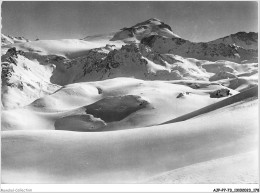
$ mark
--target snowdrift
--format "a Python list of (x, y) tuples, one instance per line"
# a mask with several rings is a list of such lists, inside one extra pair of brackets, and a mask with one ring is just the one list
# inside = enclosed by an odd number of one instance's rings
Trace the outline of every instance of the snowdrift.
[(258, 87), (254, 87), (252, 88), (247, 90), (234, 96), (230, 97), (226, 99), (210, 105), (203, 108), (187, 114), (174, 119), (161, 124), (175, 123), (174, 122), (184, 121), (191, 118), (207, 113), (215, 110), (232, 104), (238, 102), (254, 97), (254, 98), (258, 98)]
[[(45, 130), (56, 129), (60, 130), (89, 131), (96, 131), (128, 129), (147, 126), (164, 122), (225, 99), (230, 96), (219, 98), (211, 98), (210, 93), (218, 89), (227, 88), (220, 85), (211, 85), (211, 82), (201, 90), (185, 85), (168, 83), (167, 81), (147, 81), (130, 78), (116, 78), (103, 81), (84, 83), (77, 83), (64, 86), (53, 94), (37, 99), (29, 105), (22, 108), (7, 110), (2, 111), (2, 130), (26, 130), (30, 129)], [(230, 90), (233, 95), (237, 94), (238, 92)], [(74, 125), (74, 128), (68, 127), (70, 125)], [(181, 98), (177, 97), (181, 94), (183, 95)]]
[[(138, 183), (167, 171), (173, 170), (196, 163), (203, 162), (252, 151), (258, 149), (258, 127), (257, 100), (249, 100), (241, 104), (237, 103), (233, 106), (229, 106), (224, 113), (222, 111), (218, 111), (196, 118), (181, 122), (143, 128), (110, 132), (84, 133), (65, 131), (6, 131), (2, 132), (2, 181), (6, 183)], [(190, 167), (189, 171), (189, 175), (196, 175), (201, 168), (205, 171), (201, 175), (209, 175), (208, 165), (215, 166), (214, 162), (197, 167)], [(223, 178), (228, 175), (228, 171), (233, 172), (232, 168), (226, 168), (226, 163), (217, 167), (224, 171)], [(242, 182), (238, 174), (232, 177), (232, 182), (237, 183)], [(249, 163), (246, 159), (240, 166), (245, 168)]]

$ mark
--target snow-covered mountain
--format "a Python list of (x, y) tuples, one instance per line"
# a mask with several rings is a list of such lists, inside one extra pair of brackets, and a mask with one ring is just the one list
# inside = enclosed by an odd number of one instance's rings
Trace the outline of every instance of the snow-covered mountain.
[(125, 27), (121, 29), (122, 30), (116, 33), (115, 34), (111, 40), (112, 41), (120, 40), (133, 42), (137, 42), (146, 37), (148, 37), (152, 35), (157, 35), (171, 38), (172, 37), (179, 37), (178, 35), (174, 34), (170, 26), (159, 20), (155, 18), (152, 18), (148, 20), (137, 24), (131, 27)]
[(1, 91), (2, 105), (5, 107), (12, 108), (16, 107), (23, 106), (32, 102), (37, 98), (47, 95), (52, 93), (61, 87), (61, 86), (50, 83), (50, 77), (52, 76), (53, 66), (47, 63), (44, 65), (34, 58), (31, 58), (25, 55), (25, 53), (21, 51), (16, 51), (16, 48), (12, 48), (7, 51), (7, 53), (1, 57), (2, 72), (1, 75), (2, 84)]
[(239, 33), (209, 42), (195, 43), (175, 35), (171, 27), (157, 19), (151, 19), (113, 33), (107, 33), (86, 37), (82, 39), (41, 40), (28, 42), (23, 39), (2, 36), (1, 64), (2, 68), (1, 79), (1, 99), (2, 160), (1, 173), (2, 183), (18, 184), (45, 183), (79, 183), (83, 184), (98, 183), (208, 183), (256, 184), (259, 180), (258, 167), (259, 132), (258, 116), (258, 80), (257, 35), (253, 33)]
[[(131, 27), (122, 29), (118, 32), (92, 36), (88, 36), (80, 40), (73, 39), (57, 40), (42, 40), (29, 42), (23, 39), (18, 43), (12, 38), (2, 35), (5, 41), (2, 45), (2, 89), (6, 92), (2, 92), (3, 104), (10, 107), (28, 104), (38, 97), (52, 92), (61, 86), (77, 82), (96, 81), (120, 77), (132, 77), (147, 80), (207, 80), (214, 81), (226, 78), (236, 78), (245, 76), (245, 72), (251, 75), (255, 75), (258, 69), (257, 60), (257, 49), (256, 45), (257, 39), (257, 33), (239, 33), (209, 42), (201, 43), (195, 43), (181, 38), (173, 33), (171, 27), (157, 19), (149, 19), (149, 20), (139, 23)], [(8, 96), (18, 92), (23, 99), (18, 101), (25, 101), (20, 104), (14, 103), (16, 99)], [(34, 84), (38, 82), (44, 82), (44, 85), (38, 86)], [(20, 84), (24, 84), (22, 91)], [(31, 70), (26, 69), (28, 65)]]
[(86, 56), (77, 58), (72, 60), (64, 60), (66, 70), (56, 68), (54, 72), (60, 75), (57, 83), (62, 85), (74, 82), (93, 81), (101, 80), (118, 77), (132, 77), (151, 80), (165, 80), (194, 79), (205, 80), (210, 77), (201, 66), (195, 65), (194, 61), (172, 54), (158, 54), (142, 44), (137, 44), (134, 43), (122, 46), (120, 49), (113, 49), (113, 46), (107, 46), (103, 48), (93, 49), (86, 53)]
[(222, 43), (226, 45), (234, 45), (234, 46), (243, 48), (248, 50), (249, 49), (257, 50), (258, 48), (258, 33), (252, 32), (247, 33), (245, 32), (237, 32), (239, 33), (232, 34), (228, 36), (226, 36), (222, 38), (217, 39), (213, 41), (208, 42), (210, 43), (213, 44), (218, 44)]
[(1, 34), (1, 45), (6, 45), (10, 44), (19, 43), (29, 42), (29, 40), (23, 37), (13, 37), (9, 35), (7, 36), (3, 34)]
[(153, 35), (148, 37), (141, 40), (141, 43), (150, 47), (154, 51), (160, 53), (169, 53), (179, 55), (185, 57), (195, 58), (201, 60), (207, 60), (212, 61), (223, 60), (234, 61), (239, 63), (249, 61), (257, 62), (258, 53), (257, 49), (249, 49), (242, 47), (242, 42), (240, 42), (239, 46), (232, 44), (223, 43), (218, 40), (210, 42), (200, 43), (196, 43), (186, 40), (179, 38), (168, 38), (156, 35)]

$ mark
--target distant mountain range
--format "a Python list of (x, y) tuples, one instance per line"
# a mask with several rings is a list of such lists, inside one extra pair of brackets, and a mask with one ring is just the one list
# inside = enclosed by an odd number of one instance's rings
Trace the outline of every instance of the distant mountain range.
[[(1, 36), (2, 48), (2, 95), (4, 106), (13, 106), (13, 101), (9, 103), (11, 92), (19, 92), (18, 95), (26, 101), (14, 105), (21, 105), (41, 96), (51, 93), (62, 86), (70, 83), (101, 80), (119, 77), (133, 77), (141, 79), (156, 80), (216, 80), (228, 78), (235, 78), (244, 74), (257, 74), (258, 66), (258, 34), (253, 32), (248, 33), (244, 32), (240, 32), (208, 42), (201, 42), (197, 43), (186, 40), (175, 34), (170, 26), (157, 19), (153, 18), (130, 27), (126, 27), (117, 32), (91, 36), (88, 36), (80, 40), (73, 39), (57, 40), (46, 40), (30, 41), (22, 37)], [(209, 64), (213, 64), (219, 70), (212, 70), (213, 66), (209, 68)], [(240, 69), (242, 64), (243, 70)]]
[(7, 36), (3, 34), (1, 34), (1, 44), (2, 46), (10, 44), (18, 43), (22, 43), (29, 42), (29, 40), (23, 37), (13, 37), (9, 35)]

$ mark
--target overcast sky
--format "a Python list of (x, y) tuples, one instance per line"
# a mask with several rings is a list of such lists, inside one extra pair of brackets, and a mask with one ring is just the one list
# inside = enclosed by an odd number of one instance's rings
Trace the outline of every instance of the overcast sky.
[(193, 41), (208, 41), (240, 31), (252, 31), (257, 32), (258, 28), (257, 15), (257, 11), (258, 7), (257, 2), (242, 1), (234, 2), (215, 2), (175, 2), (171, 1), (159, 2), (152, 1), (118, 2), (88, 2), (84, 1), (78, 2), (23, 2), (2, 2), (2, 33), (14, 36), (23, 36), (30, 39), (38, 38), (43, 39), (83, 38), (88, 35), (107, 33), (117, 31), (124, 27), (129, 27), (135, 24), (153, 17), (157, 18), (166, 23), (172, 27), (173, 32), (185, 39)]

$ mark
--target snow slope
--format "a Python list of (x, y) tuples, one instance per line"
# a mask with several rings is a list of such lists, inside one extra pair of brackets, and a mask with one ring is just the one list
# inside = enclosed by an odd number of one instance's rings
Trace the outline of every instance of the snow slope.
[(207, 106), (198, 110), (187, 114), (174, 119), (161, 124), (175, 123), (174, 122), (184, 121), (191, 118), (207, 113), (234, 103), (238, 102), (247, 98), (256, 97), (257, 99), (258, 95), (258, 89), (257, 87), (253, 87), (253, 88), (247, 90), (242, 92), (242, 93), (237, 94), (234, 96), (227, 98), (226, 99), (215, 103)]
[[(97, 131), (104, 130), (115, 130), (123, 128), (126, 129), (157, 124), (177, 117), (225, 99), (230, 96), (219, 98), (211, 98), (209, 93), (222, 88), (227, 88), (220, 85), (209, 84), (203, 90), (190, 88), (189, 86), (159, 81), (147, 81), (130, 78), (116, 78), (103, 81), (71, 84), (63, 87), (54, 93), (38, 99), (34, 101), (29, 105), (19, 109), (5, 110), (2, 113), (2, 130), (51, 129), (60, 129), (62, 121), (65, 121), (62, 125), (63, 130), (71, 130), (65, 122), (75, 119), (73, 122), (75, 126), (85, 118), (86, 125), (77, 128), (81, 131), (94, 131), (87, 124), (93, 124), (97, 121), (101, 127), (95, 127)], [(115, 121), (106, 121), (109, 116), (116, 116), (120, 112), (129, 111), (131, 108), (135, 110), (123, 119)], [(91, 110), (96, 108), (101, 110), (103, 116), (97, 117), (95, 111)], [(136, 105), (139, 100), (143, 101), (143, 106)], [(238, 91), (230, 90), (234, 96)], [(183, 97), (177, 98), (181, 93), (184, 93)], [(92, 115), (96, 118), (102, 118), (100, 120), (91, 118)], [(98, 122), (104, 121), (101, 125)], [(112, 108), (107, 109), (107, 105)], [(31, 121), (32, 116), (35, 118)], [(121, 103), (119, 99), (123, 99)], [(29, 125), (33, 123), (33, 127)]]
[(17, 52), (15, 49), (11, 49), (1, 58), (2, 62), (2, 71), (1, 75), (2, 81), (2, 91), (1, 89), (2, 106), (6, 108), (14, 108), (25, 105), (29, 104), (36, 99), (45, 95), (50, 94), (60, 88), (60, 86), (50, 82), (50, 77), (52, 76), (53, 66), (51, 65), (41, 65), (36, 59), (32, 60), (28, 59), (21, 51)]
[(77, 58), (71, 59), (55, 55), (42, 55), (38, 53), (20, 51), (12, 48), (7, 53), (2, 56), (2, 99), (3, 97), (2, 105), (8, 109), (26, 105), (38, 98), (55, 92), (61, 86), (77, 82), (96, 81), (121, 77), (132, 77), (147, 80), (209, 80), (217, 84), (222, 84), (232, 89), (244, 90), (257, 84), (258, 80), (258, 64), (254, 63), (248, 63), (242, 64), (226, 61), (219, 61), (213, 62), (182, 57), (177, 55), (169, 54), (159, 54), (150, 50), (149, 48), (143, 45), (133, 44), (123, 46), (119, 49), (115, 49), (115, 46), (108, 46), (87, 50), (85, 55)]
[(222, 158), (196, 164), (177, 169), (172, 171), (161, 174), (150, 179), (143, 183), (160, 184), (206, 184), (204, 183), (213, 184), (219, 183), (222, 184), (252, 184), (250, 183), (258, 184), (259, 175), (256, 168), (259, 168), (259, 161), (258, 152), (253, 151), (248, 153), (243, 153), (232, 156)]
[[(112, 132), (84, 133), (65, 131), (2, 131), (2, 180), (6, 183), (137, 183), (161, 173), (197, 163), (248, 152), (253, 151), (258, 149), (258, 127), (257, 100), (249, 100), (241, 104), (239, 103), (227, 108), (224, 114), (220, 111), (183, 122), (167, 124), (158, 126)], [(189, 175), (198, 175), (198, 171), (201, 167), (205, 171), (198, 180), (209, 173), (208, 167), (214, 167), (215, 161), (198, 167), (190, 167)], [(222, 164), (218, 168), (225, 171), (224, 176), (233, 171), (233, 168), (225, 168), (226, 164)], [(237, 183), (241, 182), (241, 173), (232, 177), (232, 182)], [(238, 165), (244, 168), (248, 166), (248, 161), (246, 160)], [(215, 184), (222, 181), (215, 180)], [(254, 183), (258, 179), (252, 179)]]
[(257, 33), (249, 33), (241, 32), (209, 42), (195, 43), (181, 38), (174, 33), (171, 27), (158, 19), (153, 18), (116, 32), (88, 36), (82, 39), (42, 40), (34, 41), (2, 35), (1, 63), (2, 67), (1, 82), (2, 174), (2, 183), (217, 183), (255, 183), (259, 180), (257, 152), (259, 147), (258, 102), (258, 60)]
[[(3, 46), (4, 49), (9, 49), (7, 48), (15, 47), (19, 50), (21, 50), (25, 52), (30, 52), (37, 53), (43, 55), (56, 55), (71, 58), (75, 58), (81, 56), (82, 56), (88, 51), (91, 49), (100, 47), (104, 47), (107, 43), (106, 41), (88, 42), (83, 40), (71, 39), (63, 39), (61, 40), (41, 40), (23, 43), (19, 43)], [(122, 42), (121, 44), (118, 45), (122, 45)]]

